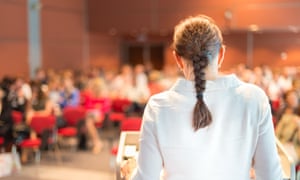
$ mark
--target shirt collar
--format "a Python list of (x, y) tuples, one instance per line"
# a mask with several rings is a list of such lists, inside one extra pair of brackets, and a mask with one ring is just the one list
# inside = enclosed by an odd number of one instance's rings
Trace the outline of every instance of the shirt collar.
[[(214, 80), (207, 80), (206, 83), (206, 87), (205, 91), (213, 91), (222, 89), (222, 90), (237, 86), (241, 84), (242, 82), (234, 74), (231, 74), (227, 75), (223, 75)], [(185, 92), (190, 91), (195, 92), (194, 81), (191, 81), (181, 77), (182, 78), (179, 78), (171, 88), (170, 90), (178, 91), (181, 92)]]

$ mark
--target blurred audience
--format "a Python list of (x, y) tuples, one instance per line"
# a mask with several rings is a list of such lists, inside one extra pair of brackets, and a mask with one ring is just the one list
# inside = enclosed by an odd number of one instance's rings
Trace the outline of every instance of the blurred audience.
[[(71, 70), (65, 70), (59, 71), (51, 69), (46, 70), (41, 68), (37, 69), (35, 75), (31, 80), (27, 80), (21, 77), (3, 77), (1, 81), (0, 96), (1, 101), (0, 128), (0, 136), (5, 137), (5, 146), (14, 143), (18, 144), (24, 139), (28, 137), (34, 138), (34, 133), (30, 132), (29, 126), (30, 120), (33, 115), (45, 115), (54, 114), (57, 118), (57, 128), (64, 127), (65, 123), (62, 114), (64, 108), (70, 106), (75, 107), (82, 106), (87, 110), (86, 118), (81, 121), (81, 128), (86, 129), (85, 134), (93, 144), (92, 148), (92, 152), (97, 153), (101, 151), (103, 144), (98, 132), (98, 128), (105, 128), (102, 123), (109, 120), (109, 115), (112, 111), (112, 105), (114, 101), (120, 99), (130, 103), (123, 111), (128, 115), (141, 116), (148, 98), (152, 95), (168, 89), (181, 74), (175, 65), (164, 66), (162, 70), (158, 70), (151, 68), (145, 69), (145, 65), (141, 64), (137, 64), (134, 66), (127, 64), (123, 64), (120, 68), (119, 74), (116, 70), (104, 70), (95, 66), (87, 71)], [(274, 118), (274, 125), (277, 137), (285, 144), (289, 144), (294, 148), (296, 156), (300, 150), (299, 146), (300, 142), (299, 121), (300, 84), (299, 77), (300, 73), (299, 68), (293, 67), (286, 67), (278, 69), (272, 69), (267, 66), (258, 66), (251, 69), (244, 64), (239, 64), (229, 71), (223, 73), (234, 73), (241, 79), (247, 82), (254, 83), (260, 86), (268, 95)], [(15, 125), (11, 115), (13, 110), (21, 113), (24, 117), (21, 125)]]

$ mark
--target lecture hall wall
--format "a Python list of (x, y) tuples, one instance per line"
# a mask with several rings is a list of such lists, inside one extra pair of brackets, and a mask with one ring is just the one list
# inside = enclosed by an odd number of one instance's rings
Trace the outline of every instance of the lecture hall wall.
[[(300, 66), (300, 48), (300, 23), (297, 19), (300, 15), (300, 4), (298, 0), (254, 0), (250, 2), (235, 0), (218, 1), (218, 0), (205, 1), (191, 0), (187, 2), (180, 0), (166, 0), (162, 1), (154, 0), (149, 1), (143, 0), (122, 1), (84, 0), (41, 0), (41, 25), (42, 67), (46, 69), (86, 69), (91, 66), (114, 70), (122, 63), (122, 57), (121, 46), (123, 42), (123, 34), (154, 33), (161, 36), (165, 39), (166, 34), (170, 36), (174, 26), (181, 18), (201, 12), (213, 17), (225, 32), (224, 37), (227, 51), (222, 70), (227, 70), (241, 63), (245, 63), (252, 67), (265, 64), (274, 68), (286, 66)], [(0, 0), (0, 77), (7, 75), (20, 75), (24, 77), (29, 77), (28, 48), (28, 16), (26, 0)], [(166, 44), (164, 61), (168, 64), (174, 64), (169, 46), (170, 39)], [(250, 32), (248, 27), (252, 24), (256, 24), (259, 28), (259, 32)], [(249, 36), (252, 43), (251, 55), (249, 57)], [(229, 20), (224, 17), (224, 12), (229, 12)]]

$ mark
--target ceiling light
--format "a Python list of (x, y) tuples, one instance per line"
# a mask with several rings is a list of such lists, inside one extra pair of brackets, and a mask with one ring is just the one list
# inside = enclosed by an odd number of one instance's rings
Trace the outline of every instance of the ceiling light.
[(258, 25), (254, 24), (252, 24), (249, 26), (249, 30), (253, 32), (257, 32), (259, 29)]

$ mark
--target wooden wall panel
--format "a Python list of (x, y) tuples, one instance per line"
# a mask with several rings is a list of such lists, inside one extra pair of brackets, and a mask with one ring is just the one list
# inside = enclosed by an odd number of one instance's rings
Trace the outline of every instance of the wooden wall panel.
[(226, 45), (226, 50), (223, 65), (222, 63), (221, 70), (227, 71), (235, 67), (239, 64), (244, 63), (242, 64), (247, 64), (247, 50), (246, 33), (233, 33), (231, 34), (223, 35), (224, 41), (225, 47)]
[(102, 68), (105, 70), (112, 70), (117, 71), (119, 67), (120, 63), (120, 40), (118, 37), (103, 35), (104, 34), (91, 33), (90, 36), (90, 62), (90, 66)]
[(28, 47), (27, 42), (21, 41), (15, 41), (11, 42), (0, 42), (0, 64), (1, 62), (0, 70), (0, 79), (4, 76), (8, 75), (9, 76), (21, 76), (25, 78), (29, 78), (28, 58)]
[(60, 9), (64, 9), (68, 11), (83, 11), (83, 5), (84, 1), (80, 0), (42, 0), (42, 5), (44, 9), (47, 8)]
[(43, 58), (43, 67), (46, 68), (63, 69), (69, 68), (76, 69), (83, 69), (87, 67), (88, 60), (85, 55), (85, 51), (87, 51), (85, 42), (87, 34), (85, 24), (85, 18), (84, 0), (76, 0), (72, 1), (68, 0), (42, 0), (41, 21), (42, 50)]
[(26, 1), (22, 0), (13, 0), (11, 1), (0, 1), (0, 62), (1, 63), (0, 70), (0, 78), (6, 75), (16, 75), (25, 77), (28, 77), (29, 70), (28, 67), (28, 40), (27, 36), (28, 32), (27, 25), (27, 5)]
[[(300, 4), (299, 0), (258, 0), (250, 1), (228, 0), (224, 1), (214, 0), (207, 1), (191, 0), (187, 1), (177, 0), (166, 0), (162, 1), (154, 0), (146, 1), (144, 0), (140, 1), (136, 0), (128, 2), (129, 1), (119, 1), (113, 0), (108, 2), (99, 0), (88, 0), (89, 17), (90, 27), (90, 31), (101, 31), (106, 32), (113, 27), (121, 32), (134, 30), (140, 28), (145, 28), (152, 31), (157, 32), (163, 29), (170, 31), (172, 31), (174, 25), (181, 19), (191, 15), (201, 14), (205, 14), (215, 19), (221, 27), (225, 28), (229, 25), (233, 30), (248, 29), (250, 24), (256, 24), (265, 28), (275, 30), (288, 30), (288, 25), (300, 26), (300, 24), (296, 17), (299, 17), (300, 9)], [(232, 17), (228, 20), (225, 19), (225, 12), (231, 12)]]
[(300, 28), (300, 21), (296, 20), (296, 17), (300, 17), (300, 3), (294, 7), (292, 4), (288, 5), (266, 7), (262, 6), (250, 6), (242, 7), (234, 11), (233, 26), (232, 28), (241, 29), (246, 29), (252, 24), (258, 25), (259, 28), (264, 31), (268, 30), (271, 31), (288, 31), (290, 26), (295, 26)]
[[(256, 34), (254, 37), (254, 47), (255, 47), (253, 56), (255, 65), (264, 64), (268, 64), (272, 67), (281, 66), (300, 66), (300, 60), (299, 62), (300, 54), (300, 33), (293, 33), (295, 34), (287, 33), (274, 33), (272, 34)], [(287, 59), (282, 59), (281, 54), (282, 53), (286, 53), (287, 55)]]

